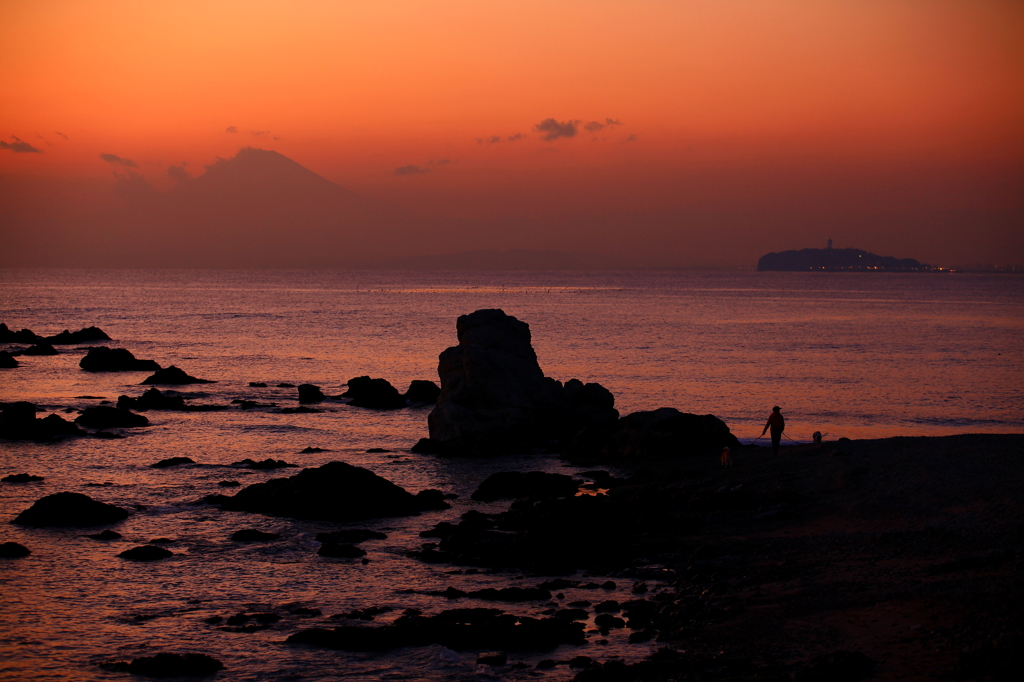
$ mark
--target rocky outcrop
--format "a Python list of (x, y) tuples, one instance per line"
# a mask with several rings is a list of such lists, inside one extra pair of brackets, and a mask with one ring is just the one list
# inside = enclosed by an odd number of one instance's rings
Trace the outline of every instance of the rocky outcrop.
[(215, 381), (196, 378), (189, 375), (176, 366), (173, 365), (166, 368), (158, 370), (152, 375), (140, 383), (143, 385), (162, 384), (171, 385), (179, 385), (203, 383), (216, 383)]
[(118, 554), (117, 556), (126, 560), (142, 562), (158, 561), (173, 556), (173, 552), (162, 547), (151, 545), (143, 545), (126, 550)]
[(298, 386), (298, 399), (300, 403), (306, 404), (323, 402), (326, 398), (326, 397), (318, 386), (311, 384), (302, 384)]
[(223, 502), (221, 508), (226, 510), (255, 512), (275, 516), (305, 519), (318, 519), (342, 522), (377, 517), (408, 516), (427, 509), (437, 508), (436, 501), (412, 494), (400, 487), (368, 470), (341, 462), (331, 462), (319, 467), (308, 468), (289, 478), (280, 478), (248, 486)]
[(353, 406), (374, 409), (399, 409), (406, 406), (405, 398), (386, 380), (382, 378), (371, 378), (367, 376), (353, 377), (347, 382), (348, 390), (341, 396), (353, 398), (349, 404)]
[(582, 481), (575, 480), (569, 475), (534, 471), (532, 472), (498, 472), (486, 478), (472, 495), (472, 499), (478, 501), (493, 501), (501, 499), (508, 499), (532, 497), (565, 497), (575, 495)]
[(13, 403), (4, 404), (0, 414), (0, 438), (14, 440), (51, 441), (65, 436), (82, 435), (83, 433), (76, 425), (67, 421), (58, 415), (52, 414), (42, 419), (36, 418), (37, 408), (30, 403), (21, 401)]
[(725, 423), (712, 415), (698, 415), (681, 412), (673, 408), (661, 408), (656, 410), (632, 413), (610, 425), (591, 427), (582, 431), (563, 455), (568, 460), (580, 463), (624, 463), (671, 459), (720, 453), (724, 447), (734, 448), (741, 445)]
[(17, 368), (19, 364), (18, 360), (7, 351), (0, 350), (0, 368)]
[(45, 342), (45, 339), (28, 329), (23, 329), (19, 331), (12, 330), (4, 323), (0, 323), (0, 343), (22, 343), (35, 344)]
[(500, 609), (466, 608), (446, 610), (434, 616), (402, 615), (391, 625), (375, 627), (346, 626), (329, 629), (319, 628), (299, 631), (285, 640), (292, 644), (307, 644), (324, 648), (354, 651), (380, 651), (411, 646), (424, 646), (436, 643), (455, 650), (491, 650), (499, 648), (510, 651), (544, 651), (553, 649), (561, 644), (584, 644), (583, 624), (560, 618), (534, 618), (503, 613)]
[(132, 413), (128, 410), (116, 407), (102, 406), (88, 407), (76, 418), (75, 422), (84, 426), (97, 429), (112, 428), (131, 428), (148, 426), (149, 422), (146, 417)]
[(32, 475), (27, 473), (22, 473), (20, 474), (13, 474), (0, 478), (0, 481), (8, 483), (22, 483), (39, 482), (44, 480), (44, 477)]
[(440, 388), (435, 382), (423, 380), (413, 380), (404, 396), (407, 404), (414, 405), (431, 405), (435, 404), (441, 392)]
[(152, 468), (165, 468), (188, 464), (195, 464), (194, 460), (186, 456), (174, 456), (176, 457), (165, 458), (148, 466)]
[(86, 527), (111, 524), (124, 519), (129, 515), (128, 511), (114, 505), (102, 503), (80, 493), (63, 492), (42, 497), (15, 518), (11, 523), (33, 527)]
[(83, 370), (91, 372), (149, 371), (156, 371), (162, 369), (156, 361), (136, 359), (132, 353), (126, 349), (120, 348), (111, 348), (104, 346), (90, 348), (87, 354), (80, 360), (79, 365)]
[(570, 440), (581, 428), (612, 424), (618, 416), (611, 393), (598, 384), (571, 380), (564, 385), (543, 374), (532, 346), (529, 325), (499, 310), (487, 309), (459, 317), (457, 323), (459, 345), (447, 349), (439, 355), (438, 371), (441, 382), (441, 393), (428, 419), (430, 441), (439, 449), (458, 454), (495, 453), (536, 449)]
[(30, 550), (21, 544), (14, 542), (5, 542), (0, 544), (0, 558), (19, 558), (27, 556), (31, 554)]
[(80, 344), (95, 341), (107, 341), (112, 339), (105, 332), (97, 327), (91, 326), (79, 330), (75, 332), (71, 332), (67, 329), (56, 335), (45, 338), (45, 341), (51, 344), (64, 345)]

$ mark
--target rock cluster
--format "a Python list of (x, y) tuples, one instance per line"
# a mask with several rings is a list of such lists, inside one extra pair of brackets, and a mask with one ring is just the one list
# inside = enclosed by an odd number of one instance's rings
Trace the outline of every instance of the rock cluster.
[(351, 398), (349, 405), (373, 409), (398, 409), (413, 405), (423, 405), (435, 403), (440, 393), (440, 389), (434, 382), (422, 380), (413, 380), (405, 394), (401, 394), (387, 379), (365, 376), (351, 378), (347, 383), (348, 389), (341, 396)]
[(532, 346), (529, 325), (497, 309), (485, 309), (457, 318), (458, 345), (447, 349), (439, 355), (438, 373), (441, 381), (441, 393), (428, 419), (430, 440), (436, 449), (459, 454), (503, 452), (534, 449), (569, 440), (582, 428), (612, 424), (618, 416), (611, 393), (597, 383), (586, 384), (574, 379), (564, 384), (543, 374)]
[(91, 428), (101, 429), (108, 428), (131, 428), (148, 426), (150, 421), (144, 416), (135, 414), (119, 407), (101, 406), (88, 407), (75, 419), (75, 423)]
[(4, 404), (0, 413), (0, 438), (15, 440), (49, 441), (66, 436), (83, 435), (82, 430), (73, 423), (67, 421), (58, 415), (52, 414), (42, 419), (36, 418), (37, 408), (31, 403), (21, 401), (13, 403)]
[(92, 326), (72, 333), (66, 329), (60, 333), (49, 337), (41, 337), (27, 328), (16, 332), (8, 328), (5, 323), (0, 323), (0, 343), (19, 343), (40, 344), (45, 343), (62, 345), (77, 344), (95, 341), (111, 340), (109, 336), (99, 328)]

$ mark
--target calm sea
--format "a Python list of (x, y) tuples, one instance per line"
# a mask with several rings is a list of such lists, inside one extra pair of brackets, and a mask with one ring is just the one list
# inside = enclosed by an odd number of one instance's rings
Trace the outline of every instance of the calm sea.
[[(313, 383), (336, 395), (353, 375), (384, 376), (403, 391), (412, 379), (436, 379), (436, 355), (455, 342), (456, 316), (482, 308), (501, 308), (530, 324), (540, 364), (550, 377), (599, 382), (612, 391), (621, 414), (664, 406), (719, 416), (745, 441), (756, 439), (772, 405), (781, 405), (791, 441), (808, 441), (813, 431), (852, 438), (1024, 431), (1024, 279), (1018, 276), (785, 273), (622, 272), (618, 273), (439, 273), (433, 272), (0, 270), (0, 321), (45, 335), (96, 324), (135, 354), (219, 383), (185, 388), (193, 403), (225, 405), (238, 398), (295, 407), (295, 389), (273, 387), (279, 383)], [(25, 472), (47, 477), (41, 484), (0, 484), (0, 516), (9, 519), (43, 495), (68, 490), (140, 510), (118, 527), (125, 540), (106, 544), (80, 537), (82, 532), (1, 527), (0, 541), (19, 541), (34, 552), (26, 559), (0, 561), (0, 677), (7, 679), (126, 679), (93, 667), (94, 661), (164, 651), (199, 651), (218, 656), (228, 667), (219, 680), (476, 679), (484, 672), (508, 679), (526, 678), (525, 671), (478, 671), (474, 654), (431, 647), (370, 655), (306, 650), (281, 644), (291, 631), (332, 622), (326, 616), (369, 606), (390, 607), (377, 621), (388, 622), (409, 607), (429, 613), (478, 603), (422, 594), (451, 585), (463, 589), (509, 584), (534, 585), (542, 578), (450, 572), (453, 567), (422, 564), (404, 555), (421, 544), (418, 532), (473, 508), (501, 509), (468, 500), (476, 485), (492, 471), (519, 467), (575, 472), (542, 456), (492, 462), (440, 460), (407, 452), (426, 431), (426, 408), (379, 413), (327, 402), (320, 414), (280, 414), (273, 408), (196, 413), (148, 412), (152, 425), (121, 440), (76, 439), (56, 444), (0, 443), (0, 475)], [(193, 503), (228, 478), (249, 484), (282, 474), (234, 470), (223, 466), (248, 457), (284, 459), (307, 467), (338, 459), (369, 468), (412, 491), (433, 487), (461, 495), (452, 510), (360, 525), (385, 531), (389, 539), (366, 542), (369, 564), (316, 557), (315, 534), (331, 525), (228, 513)], [(56, 411), (87, 406), (123, 394), (138, 396), (145, 373), (87, 374), (76, 365), (86, 349), (65, 346), (57, 357), (22, 357), (22, 368), (0, 371), (0, 401), (28, 400)], [(607, 643), (511, 658), (533, 666), (540, 658), (644, 658), (655, 644), (627, 645), (625, 633), (612, 631)], [(205, 618), (262, 610), (281, 613), (284, 619), (259, 633), (229, 633), (203, 622)], [(149, 565), (121, 561), (115, 553), (157, 537), (170, 537), (176, 557)], [(282, 534), (278, 542), (242, 546), (227, 539), (234, 530), (252, 527)], [(200, 464), (157, 471), (146, 465), (179, 454)], [(536, 615), (546, 604), (507, 605), (508, 611)], [(287, 615), (298, 606), (321, 609), (322, 618)], [(620, 592), (599, 597), (626, 599), (631, 579), (619, 576)], [(567, 679), (573, 674), (561, 665), (544, 678)], [(250, 381), (265, 381), (271, 388), (249, 388)], [(594, 595), (566, 593), (570, 601)], [(326, 452), (301, 454), (310, 445)]]

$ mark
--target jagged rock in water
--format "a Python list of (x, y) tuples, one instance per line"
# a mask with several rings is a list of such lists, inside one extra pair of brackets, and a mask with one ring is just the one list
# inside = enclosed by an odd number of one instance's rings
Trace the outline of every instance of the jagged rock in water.
[(308, 468), (291, 477), (275, 479), (245, 487), (234, 496), (226, 499), (220, 508), (232, 511), (246, 511), (291, 518), (345, 521), (377, 517), (408, 516), (433, 507), (424, 505), (424, 500), (368, 470), (342, 462), (331, 462), (319, 467)]
[(126, 395), (119, 396), (117, 404), (118, 408), (138, 411), (161, 410), (184, 411), (189, 409), (182, 396), (172, 396), (165, 393), (156, 388), (150, 388), (136, 399)]
[(430, 441), (440, 449), (455, 453), (493, 453), (534, 449), (570, 439), (583, 427), (612, 424), (618, 416), (611, 393), (598, 384), (571, 380), (564, 385), (543, 374), (532, 346), (529, 325), (499, 310), (485, 309), (457, 318), (458, 346), (451, 347), (440, 353), (438, 371), (441, 382), (441, 394), (428, 418)]
[(17, 368), (19, 364), (18, 360), (7, 351), (4, 350), (0, 350), (0, 368)]
[(405, 400), (410, 404), (435, 404), (441, 392), (440, 388), (435, 382), (423, 380), (413, 380), (404, 396)]
[(152, 360), (143, 360), (135, 358), (131, 352), (122, 348), (111, 348), (104, 346), (90, 348), (87, 354), (81, 358), (79, 365), (83, 370), (91, 372), (147, 371), (155, 371), (160, 370), (160, 365)]
[(178, 385), (202, 383), (216, 383), (215, 381), (196, 378), (189, 375), (179, 368), (173, 365), (159, 370), (149, 377), (148, 377), (140, 384), (145, 385), (157, 384)]
[(309, 403), (318, 403), (324, 401), (326, 397), (318, 386), (310, 384), (302, 384), (298, 386), (298, 399), (300, 403), (308, 404)]
[(405, 398), (386, 380), (382, 378), (371, 378), (367, 376), (353, 377), (347, 382), (348, 390), (341, 396), (353, 398), (349, 405), (373, 409), (398, 409), (406, 406)]
[(116, 407), (102, 406), (88, 407), (76, 418), (75, 422), (84, 426), (100, 429), (107, 428), (125, 428), (144, 427), (149, 425), (148, 419), (144, 416), (135, 414), (127, 410)]
[(563, 456), (570, 461), (585, 463), (608, 462), (639, 462), (657, 459), (673, 459), (696, 455), (719, 454), (725, 446), (733, 448), (741, 445), (725, 423), (712, 415), (697, 415), (681, 412), (673, 408), (660, 408), (656, 410), (636, 412), (622, 418), (612, 425), (588, 428), (578, 435)]
[(63, 436), (80, 435), (84, 433), (75, 424), (67, 421), (58, 415), (52, 414), (42, 419), (36, 419), (37, 408), (29, 402), (18, 402), (5, 404), (0, 412), (0, 438), (15, 440), (49, 441)]
[(41, 498), (15, 518), (11, 523), (33, 527), (86, 527), (111, 524), (129, 517), (129, 512), (117, 506), (96, 501), (84, 494), (68, 492), (61, 492)]
[(187, 464), (195, 464), (194, 460), (189, 457), (183, 456), (177, 456), (164, 459), (150, 465), (151, 468), (164, 468)]
[(96, 326), (91, 326), (72, 333), (67, 329), (56, 335), (45, 338), (45, 341), (51, 344), (66, 345), (84, 343), (94, 341), (101, 341), (112, 340), (109, 336)]
[(4, 323), (0, 323), (0, 343), (22, 343), (35, 344), (47, 341), (28, 329), (23, 329), (19, 331), (12, 330)]

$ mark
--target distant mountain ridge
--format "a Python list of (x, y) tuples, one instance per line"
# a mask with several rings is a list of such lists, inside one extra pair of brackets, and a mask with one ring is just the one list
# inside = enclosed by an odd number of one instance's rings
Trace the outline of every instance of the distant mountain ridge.
[(901, 259), (889, 256), (882, 256), (866, 251), (852, 248), (834, 249), (806, 249), (767, 253), (759, 259), (757, 271), (893, 271), (910, 272), (931, 271), (935, 268), (911, 258)]

